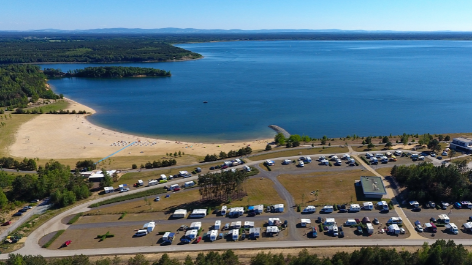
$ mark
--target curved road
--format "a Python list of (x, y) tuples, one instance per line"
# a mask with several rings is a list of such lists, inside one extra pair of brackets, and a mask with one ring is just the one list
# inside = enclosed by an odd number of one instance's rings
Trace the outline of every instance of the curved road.
[[(47, 234), (63, 229), (67, 229), (69, 225), (64, 224), (60, 221), (65, 217), (90, 210), (89, 205), (109, 199), (111, 196), (117, 197), (142, 191), (139, 189), (124, 193), (120, 193), (86, 202), (78, 205), (54, 217), (32, 232), (26, 239), (24, 247), (14, 252), (23, 255), (41, 255), (44, 257), (57, 257), (70, 256), (78, 254), (93, 255), (102, 255), (125, 254), (159, 252), (194, 251), (232, 249), (276, 248), (299, 247), (326, 246), (370, 246), (374, 245), (383, 246), (417, 246), (421, 245), (425, 242), (434, 243), (435, 240), (427, 239), (423, 238), (417, 234), (410, 223), (408, 226), (412, 235), (407, 239), (393, 239), (370, 240), (347, 239), (333, 240), (303, 240), (295, 233), (291, 233), (288, 241), (266, 242), (252, 242), (249, 244), (245, 242), (237, 242), (225, 244), (201, 244), (158, 246), (148, 246), (117, 248), (88, 249), (78, 250), (53, 250), (41, 248), (38, 243), (41, 237)], [(282, 215), (289, 220), (289, 226), (294, 230), (298, 219), (296, 213), (293, 197), (277, 179), (274, 175), (261, 169), (258, 177), (265, 177), (272, 180), (278, 193), (285, 199), (288, 205), (286, 213)], [(472, 245), (472, 241), (458, 239), (455, 243), (466, 245)], [(377, 173), (360, 159), (357, 160), (369, 171)], [(259, 161), (250, 161), (246, 165), (252, 165), (256, 167), (265, 160)], [(295, 159), (300, 156), (292, 156), (290, 157), (281, 157), (273, 160)], [(350, 147), (350, 153), (355, 156), (366, 152), (354, 152)], [(1, 254), (0, 259), (7, 259), (9, 254)], [(197, 180), (197, 175), (186, 179), (187, 180)], [(181, 181), (180, 179), (173, 179), (170, 183)], [(146, 187), (146, 189), (158, 188), (159, 186)], [(389, 191), (389, 195), (393, 197), (394, 191)], [(397, 213), (402, 210), (395, 207)], [(322, 154), (328, 156), (332, 154)]]

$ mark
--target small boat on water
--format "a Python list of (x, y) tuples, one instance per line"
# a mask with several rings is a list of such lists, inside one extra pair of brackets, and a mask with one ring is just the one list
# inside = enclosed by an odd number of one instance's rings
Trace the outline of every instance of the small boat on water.
[(202, 102), (205, 103), (209, 103), (206, 101)]

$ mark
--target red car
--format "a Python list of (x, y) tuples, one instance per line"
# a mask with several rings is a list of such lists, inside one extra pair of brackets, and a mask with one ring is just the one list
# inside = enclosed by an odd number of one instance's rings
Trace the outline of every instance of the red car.
[(180, 191), (180, 188), (178, 186), (176, 189), (175, 187), (173, 191), (175, 192), (176, 191)]
[(11, 221), (8, 221), (4, 223), (3, 222), (2, 226), (7, 226), (11, 224)]
[(202, 237), (201, 236), (197, 238), (195, 242), (195, 243), (199, 243), (201, 241)]
[(221, 169), (225, 169), (229, 167), (226, 165), (225, 165), (221, 167)]
[(66, 241), (63, 245), (65, 247), (69, 246), (71, 244), (71, 240)]

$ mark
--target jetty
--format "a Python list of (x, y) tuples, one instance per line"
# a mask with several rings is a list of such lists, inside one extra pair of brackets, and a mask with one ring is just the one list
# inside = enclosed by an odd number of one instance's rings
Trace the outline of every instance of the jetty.
[(275, 125), (269, 125), (268, 127), (272, 129), (277, 133), (281, 133), (283, 134), (285, 138), (289, 138), (290, 136), (290, 134), (284, 129), (279, 126)]

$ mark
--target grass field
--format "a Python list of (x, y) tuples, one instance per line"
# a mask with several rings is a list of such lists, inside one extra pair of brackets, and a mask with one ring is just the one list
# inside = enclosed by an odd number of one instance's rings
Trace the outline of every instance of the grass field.
[[(154, 202), (155, 195), (142, 198), (135, 200), (112, 205), (89, 211), (86, 215), (94, 215), (98, 214), (103, 215), (111, 214), (132, 213), (165, 212), (169, 213), (179, 208), (192, 209), (199, 207), (216, 207), (221, 205), (219, 203), (203, 204), (200, 202), (201, 198), (198, 188), (172, 193), (171, 194), (170, 198), (164, 198), (164, 194), (160, 196), (161, 200), (158, 202)], [(268, 179), (263, 179), (254, 178), (247, 180), (244, 184), (244, 189), (248, 194), (240, 200), (233, 201), (229, 203), (224, 204), (230, 206), (246, 206), (250, 204), (263, 204), (284, 203), (282, 199), (275, 190), (273, 182)]]
[(343, 153), (348, 152), (348, 148), (344, 147), (326, 147), (325, 149), (321, 148), (298, 149), (290, 149), (278, 152), (269, 153), (258, 155), (252, 156), (249, 158), (253, 161), (270, 159), (282, 157), (286, 157), (302, 155), (315, 155), (319, 154), (338, 153)]
[(393, 167), (386, 167), (377, 169), (376, 170), (380, 175), (385, 176), (389, 176), (391, 175), (391, 171)]
[[(360, 176), (368, 174), (367, 172), (360, 170), (354, 170), (350, 171), (341, 171), (321, 172), (299, 175), (282, 175), (278, 176), (279, 180), (292, 195), (296, 204), (313, 205), (319, 206), (329, 204), (335, 204), (348, 203), (358, 201), (354, 184), (355, 180), (359, 180)], [(313, 191), (318, 191), (318, 198), (310, 194)]]

